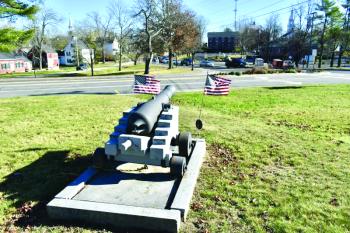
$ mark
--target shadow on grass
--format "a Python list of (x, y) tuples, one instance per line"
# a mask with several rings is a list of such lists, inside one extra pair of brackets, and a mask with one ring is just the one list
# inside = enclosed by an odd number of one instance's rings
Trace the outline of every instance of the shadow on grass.
[[(7, 225), (13, 225), (24, 228), (34, 226), (49, 225), (53, 225), (54, 223), (48, 219), (45, 208), (47, 203), (70, 182), (74, 179), (85, 169), (91, 164), (89, 156), (83, 156), (77, 155), (73, 158), (69, 155), (70, 151), (66, 150), (60, 151), (48, 151), (37, 160), (27, 166), (17, 170), (3, 179), (5, 180), (0, 183), (0, 191), (5, 195), (6, 199), (12, 201), (11, 206), (17, 208), (17, 213), (10, 219)], [(30, 148), (23, 151), (40, 151), (40, 148)]]
[[(71, 182), (81, 174), (85, 169), (91, 165), (90, 155), (72, 155), (69, 150), (63, 150), (61, 151), (49, 151), (43, 154), (40, 158), (29, 165), (15, 171), (11, 174), (5, 177), (0, 184), (0, 192), (2, 192), (7, 200), (11, 201), (11, 207), (16, 208), (16, 213), (8, 219), (5, 225), (5, 232), (11, 231), (12, 226), (20, 227), (20, 231), (25, 229), (29, 230), (34, 227), (48, 228), (52, 227), (56, 227), (61, 231), (71, 231), (71, 227), (87, 228), (94, 230), (106, 230), (122, 232), (133, 232), (125, 229), (118, 229), (108, 226), (100, 227), (87, 222), (53, 220), (48, 217), (46, 210), (47, 203), (53, 199), (55, 195), (65, 188)], [(28, 148), (20, 151), (25, 152), (47, 150), (46, 148)]]
[(70, 91), (68, 92), (61, 92), (51, 93), (35, 94), (29, 95), (32, 96), (47, 96), (64, 95), (116, 95), (116, 93), (114, 92), (94, 92), (76, 91)]
[(280, 86), (278, 87), (263, 87), (266, 89), (273, 90), (277, 90), (292, 89), (301, 89), (306, 87), (304, 86)]

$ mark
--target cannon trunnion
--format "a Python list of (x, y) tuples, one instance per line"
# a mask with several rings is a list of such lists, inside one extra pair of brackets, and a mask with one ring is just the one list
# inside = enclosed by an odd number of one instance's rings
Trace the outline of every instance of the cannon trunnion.
[(183, 176), (186, 170), (187, 163), (193, 148), (192, 138), (190, 133), (179, 133), (179, 107), (170, 104), (170, 99), (175, 93), (175, 86), (166, 86), (162, 92), (148, 101), (137, 106), (123, 113), (123, 117), (119, 120), (119, 124), (115, 128), (114, 132), (110, 135), (110, 139), (105, 144), (105, 148), (98, 148), (93, 155), (93, 162), (95, 167), (102, 168), (110, 161), (116, 161), (170, 167), (170, 173), (176, 177)]

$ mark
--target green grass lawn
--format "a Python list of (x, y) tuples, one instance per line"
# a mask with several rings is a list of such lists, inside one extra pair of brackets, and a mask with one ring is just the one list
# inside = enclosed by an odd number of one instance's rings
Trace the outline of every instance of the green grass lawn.
[[(296, 88), (264, 88), (232, 90), (228, 97), (205, 97), (203, 112), (204, 130), (199, 133), (195, 131), (194, 122), (198, 115), (198, 107), (203, 96), (199, 93), (178, 94), (173, 101), (180, 106), (180, 122), (182, 131), (189, 130), (208, 141), (208, 153), (202, 169), (187, 222), (182, 227), (182, 232), (350, 232), (350, 85), (337, 86), (319, 86)], [(89, 156), (95, 148), (103, 145), (123, 111), (148, 96), (86, 95), (73, 95), (0, 99), (0, 230), (16, 232), (30, 231), (39, 232), (89, 232), (104, 231), (99, 228), (50, 221), (46, 216), (44, 205), (90, 164)]]
[[(118, 71), (118, 65), (113, 62), (104, 63), (96, 64), (94, 67), (95, 70), (94, 73), (95, 76), (113, 76), (124, 75), (139, 74), (143, 74), (145, 65), (142, 63), (136, 65), (123, 65), (122, 71)], [(60, 70), (55, 71), (47, 70), (36, 71), (36, 75), (39, 77), (62, 77), (91, 76), (91, 70), (89, 69), (85, 71), (79, 71), (77, 72), (75, 67), (60, 67)], [(151, 64), (151, 74), (176, 74), (187, 73), (191, 72), (191, 67), (186, 67), (179, 66), (174, 68), (170, 70), (164, 65), (157, 65)], [(0, 79), (3, 78), (26, 77), (34, 76), (34, 71), (30, 72), (23, 73), (1, 74)]]

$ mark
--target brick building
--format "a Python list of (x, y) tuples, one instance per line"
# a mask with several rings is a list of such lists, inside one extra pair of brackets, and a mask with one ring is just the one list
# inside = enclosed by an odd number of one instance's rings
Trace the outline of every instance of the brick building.
[(234, 52), (235, 47), (238, 45), (239, 36), (239, 32), (208, 32), (208, 51), (211, 52)]

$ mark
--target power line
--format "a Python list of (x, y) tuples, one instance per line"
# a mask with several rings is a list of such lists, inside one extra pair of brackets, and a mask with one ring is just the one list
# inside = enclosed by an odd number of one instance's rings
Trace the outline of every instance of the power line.
[[(278, 12), (295, 7), (296, 6), (304, 4), (310, 1), (308, 0), (298, 3), (290, 5), (286, 7), (280, 8), (276, 10), (274, 10), (270, 12), (255, 16), (249, 17), (244, 17), (243, 19), (245, 18), (254, 19), (262, 17), (270, 14), (274, 14), (274, 13)], [(220, 24), (218, 23), (225, 22), (221, 20), (219, 21), (215, 21), (214, 20), (215, 24)], [(232, 24), (226, 24), (224, 25), (230, 26), (234, 26), (234, 24), (230, 23)], [(224, 12), (217, 12), (214, 14), (219, 14)], [(279, 1), (283, 1), (285, 0), (281, 0)]]
[(296, 6), (304, 4), (310, 1), (308, 0), (307, 1), (303, 1), (303, 2), (291, 5), (287, 7), (282, 8), (266, 13), (253, 17), (249, 17), (252, 19), (254, 19), (264, 16), (271, 14), (274, 14), (275, 13), (283, 10), (292, 8)]
[(269, 8), (274, 5), (283, 1), (286, 1), (284, 0), (279, 0), (271, 4), (257, 10), (246, 13), (245, 15), (252, 14), (268, 8)]

